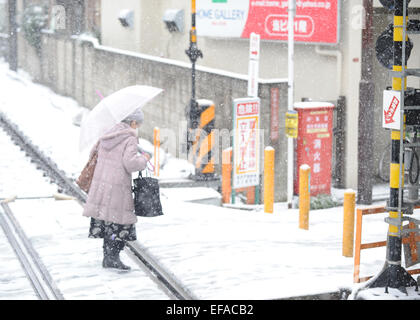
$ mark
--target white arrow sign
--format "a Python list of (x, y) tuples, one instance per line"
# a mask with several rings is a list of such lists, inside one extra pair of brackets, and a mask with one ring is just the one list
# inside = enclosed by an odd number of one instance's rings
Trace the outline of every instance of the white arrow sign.
[(249, 75), (248, 84), (248, 96), (253, 97), (258, 97), (258, 82), (259, 64), (260, 42), (260, 35), (255, 33), (251, 33), (250, 38), (250, 55), (249, 62), (248, 77)]

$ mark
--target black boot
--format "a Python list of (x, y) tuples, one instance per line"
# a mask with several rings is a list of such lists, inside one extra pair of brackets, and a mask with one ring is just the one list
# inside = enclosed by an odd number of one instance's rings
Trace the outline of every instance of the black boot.
[(123, 264), (120, 259), (119, 254), (122, 249), (123, 251), (123, 249), (125, 245), (124, 241), (118, 240), (113, 240), (105, 239), (104, 237), (104, 243), (103, 247), (104, 251), (104, 257), (102, 265), (105, 268), (114, 268), (122, 270), (127, 270), (127, 271), (131, 269), (130, 267)]

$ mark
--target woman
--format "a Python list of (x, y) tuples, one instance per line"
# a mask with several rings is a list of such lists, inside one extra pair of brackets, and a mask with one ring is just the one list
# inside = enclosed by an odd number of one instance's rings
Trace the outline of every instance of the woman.
[(150, 158), (149, 154), (138, 155), (137, 136), (137, 130), (144, 119), (143, 111), (138, 109), (121, 122), (117, 124), (102, 137), (92, 149), (91, 154), (96, 150), (98, 151), (98, 158), (84, 210), (83, 215), (91, 218), (89, 238), (103, 238), (104, 259), (102, 264), (104, 268), (115, 268), (123, 270), (131, 269), (122, 263), (119, 256), (120, 251), (124, 248), (126, 241), (136, 240), (136, 232), (135, 225), (137, 218), (135, 214), (132, 193), (132, 172), (140, 171), (146, 168), (147, 162)]

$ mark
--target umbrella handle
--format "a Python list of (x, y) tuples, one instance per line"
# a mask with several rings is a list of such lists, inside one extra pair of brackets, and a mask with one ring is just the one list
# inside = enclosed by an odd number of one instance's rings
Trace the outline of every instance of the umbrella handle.
[[(149, 159), (147, 163), (147, 168), (149, 171), (154, 172), (155, 167), (154, 166), (150, 161)], [(151, 167), (151, 169), (150, 169), (148, 165), (152, 166)]]
[(96, 92), (101, 99), (101, 101), (104, 97), (99, 90), (96, 90)]
[[(152, 172), (154, 172), (155, 167), (154, 166), (149, 159), (147, 162), (146, 170), (147, 169)], [(140, 154), (144, 155), (145, 153), (143, 152)], [(150, 164), (151, 168), (150, 170), (149, 166)]]

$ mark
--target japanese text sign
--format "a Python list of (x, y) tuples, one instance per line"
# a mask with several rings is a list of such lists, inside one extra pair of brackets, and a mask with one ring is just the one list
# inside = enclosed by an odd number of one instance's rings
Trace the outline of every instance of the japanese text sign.
[(297, 169), (303, 164), (311, 166), (311, 196), (315, 196), (319, 194), (330, 194), (331, 190), (332, 160), (332, 139), (333, 113), (334, 105), (329, 103), (317, 102), (301, 102), (294, 105), (298, 113), (298, 134), (296, 146), (296, 159), (294, 191), (297, 195), (299, 191), (299, 172)]
[(259, 151), (260, 147), (259, 136), (260, 98), (242, 98), (234, 100), (234, 121), (233, 166), (233, 189), (259, 185)]
[[(288, 36), (288, 0), (227, 0), (222, 3), (214, 0), (201, 0), (197, 2), (197, 32), (199, 36), (244, 38), (249, 38), (252, 32), (260, 34), (262, 40), (287, 40)], [(294, 25), (295, 41), (313, 43), (338, 43), (338, 19), (339, 15), (338, 0), (296, 0), (296, 15), (294, 19)]]

